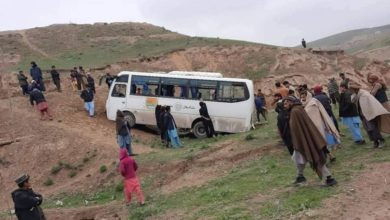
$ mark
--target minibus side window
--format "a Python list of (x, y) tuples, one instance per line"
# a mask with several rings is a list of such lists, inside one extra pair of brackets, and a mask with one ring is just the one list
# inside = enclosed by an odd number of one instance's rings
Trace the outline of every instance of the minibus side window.
[(112, 97), (125, 97), (126, 95), (126, 89), (127, 85), (125, 84), (115, 84), (111, 94)]

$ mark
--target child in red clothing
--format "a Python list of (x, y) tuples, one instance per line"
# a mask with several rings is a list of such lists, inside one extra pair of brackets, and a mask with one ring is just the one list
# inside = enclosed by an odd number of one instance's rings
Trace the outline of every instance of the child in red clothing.
[(127, 150), (123, 147), (120, 151), (119, 155), (120, 159), (119, 169), (121, 174), (124, 178), (124, 193), (127, 205), (131, 204), (131, 193), (134, 192), (136, 193), (137, 199), (140, 204), (140, 205), (144, 205), (144, 197), (142, 192), (141, 189), (139, 181), (136, 175), (136, 171), (138, 167), (135, 161), (132, 157), (128, 155)]

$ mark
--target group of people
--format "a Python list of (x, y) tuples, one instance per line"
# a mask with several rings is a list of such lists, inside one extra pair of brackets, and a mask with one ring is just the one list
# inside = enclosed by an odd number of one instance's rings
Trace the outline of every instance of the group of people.
[[(46, 116), (52, 119), (52, 115), (48, 107), (44, 94), (46, 90), (41, 69), (40, 69), (34, 60), (31, 64), (30, 75), (32, 79), (30, 84), (28, 78), (22, 71), (18, 71), (17, 77), (20, 86), (22, 90), (22, 95), (29, 95), (31, 104), (33, 107), (35, 102), (36, 107), (41, 115), (41, 120), (45, 120)], [(70, 79), (73, 91), (81, 91), (80, 94), (81, 99), (84, 101), (84, 106), (88, 113), (89, 117), (94, 117), (95, 113), (94, 96), (96, 92), (95, 87), (95, 81), (91, 74), (85, 72), (82, 66), (79, 66), (79, 68), (75, 67), (71, 70)], [(51, 68), (50, 74), (57, 91), (60, 92), (62, 91), (61, 86), (61, 80), (59, 72), (54, 65)], [(114, 78), (113, 77), (107, 77), (106, 83), (110, 86)], [(84, 78), (86, 79), (87, 83), (84, 82)], [(109, 76), (111, 75), (108, 72), (107, 74)]]
[(376, 74), (368, 74), (367, 80), (371, 86), (370, 92), (362, 89), (360, 85), (347, 78), (344, 73), (340, 73), (341, 82), (338, 85), (335, 78), (330, 78), (328, 86), (329, 97), (323, 90), (322, 85), (315, 85), (310, 91), (306, 85), (299, 85), (297, 90), (292, 90), (291, 87), (282, 87), (280, 83), (276, 83), (276, 92), (274, 95), (275, 111), (278, 113), (277, 118), (277, 126), (281, 137), (284, 143), (296, 164), (298, 174), (295, 183), (298, 184), (306, 181), (303, 171), (306, 163), (310, 163), (311, 166), (316, 172), (320, 178), (326, 177), (325, 185), (331, 186), (337, 183), (326, 166), (327, 157), (332, 163), (337, 159), (331, 151), (341, 146), (341, 136), (337, 119), (332, 110), (332, 103), (339, 106), (339, 116), (342, 123), (348, 128), (356, 145), (362, 145), (366, 143), (360, 129), (360, 124), (362, 124), (373, 144), (373, 148), (382, 148), (385, 144), (381, 132), (390, 133), (390, 113), (389, 102), (386, 93), (386, 85), (382, 79)]
[(173, 146), (171, 147), (176, 148), (182, 147), (182, 145), (178, 134), (177, 129), (176, 123), (171, 113), (171, 106), (165, 106), (157, 105), (155, 109), (155, 114), (156, 124), (158, 128), (160, 135), (161, 140), (163, 144), (167, 147)]

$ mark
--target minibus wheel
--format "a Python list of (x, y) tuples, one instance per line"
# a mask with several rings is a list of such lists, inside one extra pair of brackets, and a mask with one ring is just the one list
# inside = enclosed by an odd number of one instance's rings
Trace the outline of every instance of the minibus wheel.
[(205, 138), (207, 136), (206, 131), (204, 125), (202, 121), (198, 121), (194, 124), (193, 129), (193, 133), (196, 138)]
[(125, 118), (125, 121), (126, 119), (129, 123), (131, 127), (134, 127), (136, 123), (136, 121), (135, 117), (132, 113), (128, 111), (124, 111), (123, 113)]

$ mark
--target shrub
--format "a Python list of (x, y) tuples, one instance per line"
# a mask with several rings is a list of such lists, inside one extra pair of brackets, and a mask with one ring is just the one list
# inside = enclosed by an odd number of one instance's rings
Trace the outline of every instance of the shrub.
[(248, 141), (249, 141), (257, 138), (252, 134), (247, 134), (249, 135), (245, 136), (245, 140)]
[(88, 157), (84, 157), (83, 159), (83, 163), (85, 163), (89, 161), (89, 158)]
[(71, 170), (68, 175), (71, 179), (72, 178), (77, 175), (77, 172), (75, 170)]
[(123, 183), (122, 181), (118, 183), (115, 187), (115, 191), (118, 192), (122, 192), (123, 190), (123, 186), (124, 188)]
[(50, 186), (54, 184), (54, 181), (52, 179), (48, 178), (44, 183), (45, 186)]
[(99, 170), (100, 170), (100, 173), (103, 173), (107, 171), (107, 169), (106, 165), (102, 165)]
[(58, 165), (54, 165), (56, 166), (53, 166), (51, 170), (51, 174), (57, 174), (62, 168), (62, 166)]

